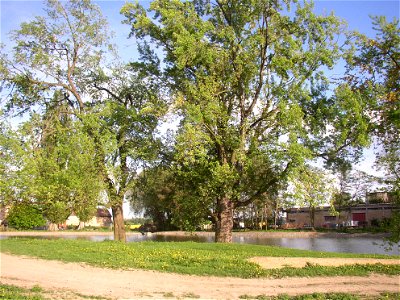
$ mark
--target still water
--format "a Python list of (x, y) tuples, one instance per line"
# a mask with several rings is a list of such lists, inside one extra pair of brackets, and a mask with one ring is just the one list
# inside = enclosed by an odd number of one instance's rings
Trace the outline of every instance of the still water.
[[(323, 237), (313, 238), (278, 238), (258, 237), (242, 235), (234, 235), (234, 243), (279, 246), (283, 247), (308, 250), (333, 252), (356, 253), (379, 254), (396, 255), (400, 255), (400, 244), (395, 245), (391, 249), (387, 249), (387, 244), (384, 244), (383, 239), (377, 238), (355, 237), (327, 238)], [(165, 235), (164, 234), (153, 234), (144, 235), (136, 234), (127, 236), (127, 242), (154, 241), (165, 242), (172, 241), (179, 242), (184, 241), (207, 242), (213, 242), (213, 235), (205, 236), (189, 235), (185, 236), (179, 235)], [(67, 239), (86, 239), (96, 241), (112, 240), (112, 235), (98, 235), (94, 234), (89, 236), (79, 236), (75, 235), (63, 236), (58, 236)]]
[[(238, 235), (233, 237), (235, 243), (246, 244), (266, 245), (308, 250), (334, 252), (357, 253), (379, 254), (400, 255), (399, 244), (387, 250), (382, 239), (372, 238), (277, 238), (255, 237)], [(154, 234), (150, 236), (133, 236), (128, 238), (129, 241), (149, 240), (158, 241), (185, 241), (208, 242), (213, 242), (214, 237), (210, 236), (205, 237), (203, 236), (166, 236)]]

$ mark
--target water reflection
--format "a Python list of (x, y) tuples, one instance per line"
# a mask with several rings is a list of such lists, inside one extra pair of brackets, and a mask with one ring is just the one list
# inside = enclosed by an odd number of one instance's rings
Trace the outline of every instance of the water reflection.
[(284, 247), (308, 250), (334, 252), (357, 253), (380, 254), (384, 254), (399, 255), (399, 246), (395, 247), (390, 251), (385, 251), (383, 240), (379, 239), (369, 238), (339, 238), (341, 239), (333, 238), (296, 238), (294, 239), (278, 239), (270, 242), (280, 246)]
[[(400, 244), (395, 245), (392, 249), (386, 249), (383, 240), (378, 238), (353, 237), (335, 238), (326, 238), (322, 237), (316, 238), (270, 238), (247, 235), (234, 235), (232, 242), (242, 244), (251, 244), (277, 246), (299, 249), (319, 251), (335, 252), (354, 253), (379, 254), (396, 255), (400, 255)], [(213, 242), (215, 238), (211, 235), (204, 236), (200, 235), (180, 235), (148, 234), (146, 235), (135, 234), (127, 236), (127, 242), (153, 241), (162, 242), (181, 242), (185, 241), (204, 242)], [(94, 234), (85, 236), (75, 235), (43, 236), (34, 238), (43, 238), (50, 239), (54, 238), (75, 239), (81, 239), (95, 241), (113, 240), (112, 235), (99, 235)], [(0, 235), (0, 239), (8, 237)]]
[[(289, 248), (318, 251), (353, 253), (400, 255), (399, 244), (390, 250), (386, 249), (383, 240), (378, 238), (359, 238), (355, 237), (339, 238), (270, 238), (239, 235), (235, 235), (233, 238), (233, 243), (278, 246)], [(214, 236), (205, 236), (189, 235), (187, 236), (151, 234), (152, 235), (143, 236), (137, 235), (128, 237), (128, 242), (151, 241), (165, 242), (174, 241), (180, 242), (183, 241), (206, 242), (214, 242)]]
[(352, 253), (381, 254), (396, 255), (400, 255), (400, 244), (395, 245), (392, 249), (386, 249), (387, 246), (382, 239), (374, 238), (361, 238), (357, 237), (337, 238), (278, 238), (248, 237), (239, 236), (234, 238), (234, 242), (244, 244), (251, 244), (264, 245), (279, 246), (289, 248), (308, 250), (318, 251)]
[(203, 242), (213, 242), (213, 238), (204, 236), (192, 235), (187, 235), (183, 236), (179, 235), (173, 235), (153, 234), (148, 234), (144, 235), (128, 235), (127, 238), (127, 242), (153, 241), (160, 242), (182, 242), (186, 241)]

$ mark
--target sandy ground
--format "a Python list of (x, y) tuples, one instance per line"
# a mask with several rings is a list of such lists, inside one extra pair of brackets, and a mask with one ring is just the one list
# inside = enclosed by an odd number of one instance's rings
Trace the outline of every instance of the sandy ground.
[(191, 298), (198, 297), (204, 299), (237, 299), (242, 295), (256, 296), (261, 295), (276, 295), (285, 293), (291, 295), (319, 292), (323, 293), (334, 292), (346, 292), (360, 294), (376, 295), (382, 292), (400, 292), (400, 276), (372, 275), (368, 277), (332, 277), (310, 278), (258, 279), (249, 279), (210, 277), (191, 276), (140, 270), (113, 270), (99, 268), (77, 263), (67, 263), (17, 256), (1, 253), (1, 283), (27, 287), (38, 285), (47, 290), (53, 291), (64, 299), (73, 299), (78, 297), (76, 293), (90, 296), (101, 296), (113, 299), (145, 299), (176, 298)]

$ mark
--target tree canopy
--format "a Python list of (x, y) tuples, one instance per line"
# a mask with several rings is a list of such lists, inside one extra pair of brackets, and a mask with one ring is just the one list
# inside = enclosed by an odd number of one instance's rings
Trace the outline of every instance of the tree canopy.
[[(149, 16), (139, 4), (126, 4), (122, 10), (128, 24), (132, 24), (131, 34), (141, 41), (140, 47), (143, 60), (151, 64), (155, 53), (151, 46), (163, 49), (164, 66), (162, 72), (172, 92), (177, 110), (182, 114), (183, 120), (177, 140), (176, 168), (182, 179), (187, 181), (198, 196), (210, 207), (216, 222), (216, 241), (231, 242), (233, 209), (252, 202), (288, 176), (292, 171), (309, 160), (321, 157), (332, 163), (339, 157), (345, 159), (357, 153), (358, 147), (368, 145), (367, 131), (369, 116), (363, 111), (364, 99), (345, 84), (337, 86), (329, 97), (329, 81), (323, 70), (331, 68), (343, 54), (337, 43), (337, 38), (341, 31), (341, 22), (334, 15), (318, 16), (312, 12), (312, 4), (302, 4), (262, 0), (243, 3), (234, 1), (199, 1), (187, 2), (160, 0), (151, 2)], [(181, 202), (189, 201), (185, 193)]]
[[(0, 69), (7, 95), (6, 109), (8, 113), (23, 113), (27, 111), (36, 111), (44, 123), (44, 128), (40, 127), (39, 134), (43, 137), (38, 148), (44, 155), (39, 170), (48, 177), (42, 179), (47, 183), (38, 184), (50, 201), (65, 201), (69, 199), (80, 199), (76, 213), (86, 219), (93, 201), (92, 192), (100, 184), (94, 184), (93, 179), (100, 179), (106, 195), (107, 205), (113, 210), (114, 234), (116, 240), (125, 240), (125, 231), (122, 206), (125, 195), (141, 162), (151, 156), (150, 152), (157, 148), (153, 134), (164, 106), (162, 102), (161, 91), (156, 89), (156, 81), (142, 74), (133, 66), (121, 64), (116, 58), (114, 48), (111, 44), (106, 20), (98, 7), (87, 0), (62, 2), (55, 0), (47, 1), (46, 15), (37, 17), (33, 21), (22, 23), (20, 29), (13, 31), (11, 38), (14, 45), (12, 53), (1, 53)], [(83, 187), (87, 190), (79, 194), (77, 198), (72, 190), (77, 187)], [(85, 171), (92, 172), (92, 181), (85, 180)], [(57, 198), (62, 191), (65, 197)], [(87, 169), (92, 163), (94, 170)], [(77, 171), (72, 175), (65, 172)], [(112, 66), (106, 62), (112, 60)], [(60, 122), (64, 122), (60, 128)]]
[[(12, 50), (3, 46), (0, 57), (0, 70), (4, 103), (0, 117), (26, 116), (18, 131), (1, 120), (0, 155), (0, 171), (3, 179), (0, 183), (0, 197), (3, 202), (27, 202), (39, 206), (50, 221), (59, 222), (72, 210), (83, 220), (88, 219), (100, 201), (112, 210), (114, 222), (114, 239), (126, 240), (122, 203), (127, 199), (147, 212), (163, 227), (194, 228), (202, 222), (214, 220), (217, 242), (231, 242), (235, 211), (251, 204), (263, 206), (292, 186), (297, 190), (296, 196), (314, 206), (328, 198), (322, 172), (309, 166), (318, 164), (345, 175), (375, 137), (382, 145), (378, 163), (388, 171), (388, 181), (395, 191), (399, 191), (399, 24), (397, 19), (389, 23), (383, 16), (372, 19), (377, 33), (374, 39), (347, 30), (344, 23), (333, 14), (316, 14), (312, 3), (294, 1), (154, 0), (147, 10), (138, 3), (125, 3), (121, 10), (125, 22), (130, 28), (130, 37), (136, 39), (139, 58), (125, 64), (118, 57), (118, 50), (99, 7), (89, 1), (69, 1), (47, 0), (45, 14), (23, 24), (11, 33)], [(166, 112), (180, 122), (175, 133), (167, 139), (158, 132)], [(333, 69), (345, 61), (347, 69), (337, 78), (332, 78)]]
[[(399, 87), (400, 81), (400, 32), (399, 19), (395, 18), (390, 22), (383, 16), (374, 16), (372, 19), (376, 36), (371, 38), (359, 33), (353, 34), (356, 39), (356, 44), (353, 55), (349, 56), (347, 74), (346, 78), (350, 85), (364, 96), (374, 100), (371, 110), (374, 115), (373, 132), (378, 141), (380, 148), (377, 154), (377, 159), (376, 163), (377, 167), (385, 171), (385, 176), (384, 180), (391, 190), (391, 192), (395, 197), (394, 203), (400, 204), (400, 91)], [(391, 241), (396, 242), (400, 241), (400, 215), (395, 213), (393, 217), (391, 232), (392, 232)]]

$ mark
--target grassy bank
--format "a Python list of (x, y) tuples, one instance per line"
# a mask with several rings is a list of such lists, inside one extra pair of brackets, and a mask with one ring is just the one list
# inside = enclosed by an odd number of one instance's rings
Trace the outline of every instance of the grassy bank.
[(383, 293), (379, 295), (370, 296), (356, 295), (349, 294), (345, 293), (328, 293), (324, 294), (318, 293), (312, 294), (307, 294), (295, 296), (282, 295), (276, 296), (271, 297), (271, 296), (260, 295), (256, 297), (249, 297), (244, 295), (239, 298), (243, 299), (247, 299), (268, 300), (378, 300), (399, 299), (400, 293)]
[(45, 290), (39, 286), (35, 286), (29, 289), (0, 283), (0, 299), (9, 300), (39, 300), (62, 299), (86, 299), (109, 300), (109, 298), (81, 295), (82, 294), (66, 291), (57, 291), (53, 290), (49, 291)]
[(306, 276), (331, 276), (342, 275), (365, 276), (372, 272), (392, 275), (400, 274), (400, 265), (358, 265), (338, 267), (326, 267), (310, 264), (303, 268), (296, 268), (286, 267), (282, 269), (264, 270), (259, 265), (247, 261), (248, 258), (256, 256), (293, 257), (335, 257), (390, 258), (399, 260), (400, 256), (368, 255), (319, 252), (267, 246), (231, 244), (198, 243), (190, 242), (145, 242), (124, 244), (110, 241), (100, 242), (94, 242), (82, 240), (11, 238), (0, 240), (2, 252), (39, 257), (44, 259), (57, 260), (68, 262), (83, 262), (95, 266), (122, 269), (129, 269), (136, 268), (195, 275), (229, 276), (246, 278), (265, 277)]
[[(19, 300), (42, 300), (62, 298), (67, 297), (73, 299), (87, 299), (108, 300), (108, 298), (82, 295), (77, 293), (68, 292), (47, 291), (38, 286), (29, 289), (0, 283), (0, 299)], [(276, 296), (269, 296), (261, 295), (254, 297), (246, 295), (240, 296), (240, 299), (276, 300), (372, 300), (395, 299), (399, 299), (400, 293), (393, 294), (391, 293), (384, 293), (378, 296), (377, 295), (371, 296), (364, 296), (341, 293), (329, 293), (325, 294), (317, 293), (312, 294), (307, 294), (295, 296), (282, 295)], [(167, 294), (163, 296), (167, 299), (172, 298), (180, 299), (178, 297), (174, 297), (174, 295), (169, 295)], [(195, 295), (186, 295), (186, 298), (192, 298), (194, 299), (199, 298)]]

